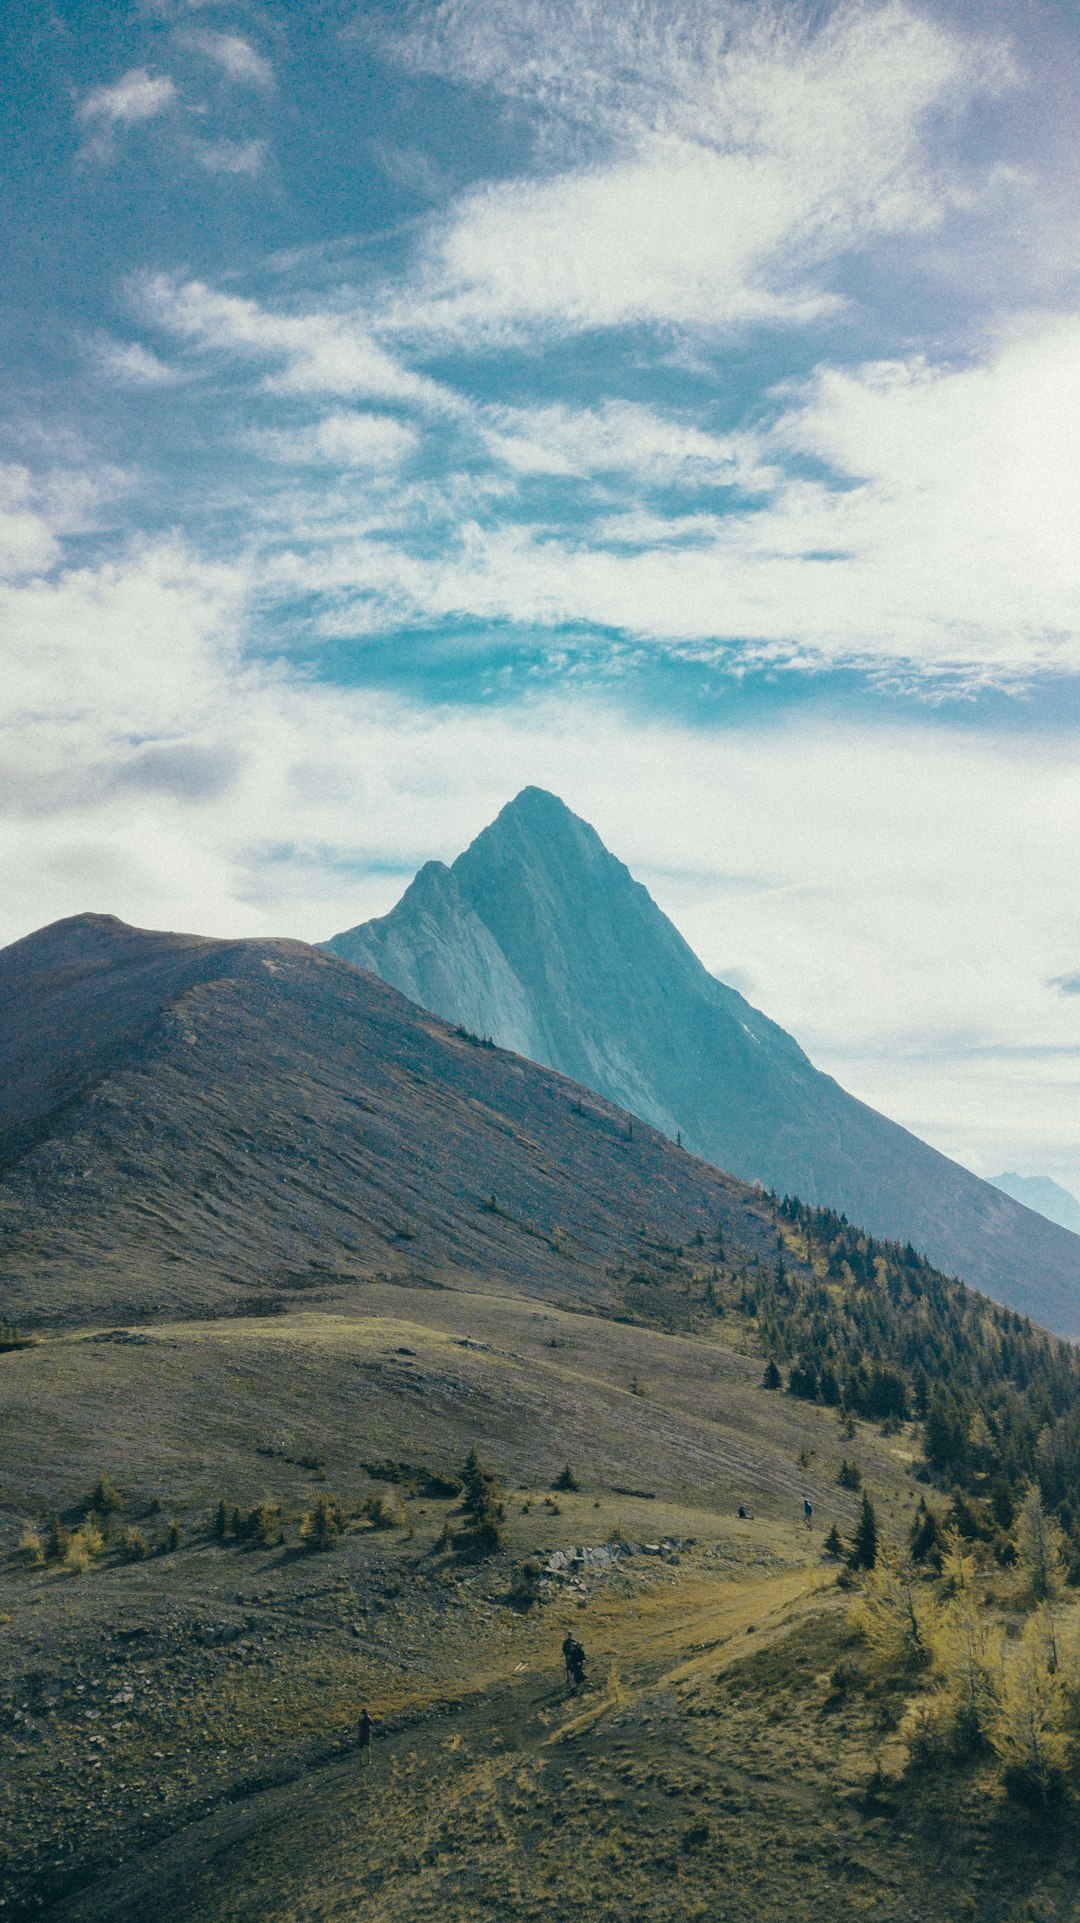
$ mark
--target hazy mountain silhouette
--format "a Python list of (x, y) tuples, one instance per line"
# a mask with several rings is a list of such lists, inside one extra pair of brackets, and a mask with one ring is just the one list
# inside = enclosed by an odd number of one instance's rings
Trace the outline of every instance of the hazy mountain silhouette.
[(853, 1097), (813, 1065), (792, 1037), (709, 973), (630, 871), (606, 849), (593, 829), (547, 792), (526, 787), (451, 865), (427, 863), (392, 913), (334, 937), (325, 948), (372, 971), (426, 1008), (571, 1076), (682, 1140), (695, 1153), (740, 1177), (838, 1209), (875, 1234), (913, 1243), (936, 1263), (1058, 1331), (1080, 1334), (1080, 1239), (975, 1176)]
[(1080, 1201), (1070, 1191), (1048, 1177), (1025, 1176), (1010, 1172), (991, 1179), (992, 1185), (1058, 1225), (1080, 1234)]

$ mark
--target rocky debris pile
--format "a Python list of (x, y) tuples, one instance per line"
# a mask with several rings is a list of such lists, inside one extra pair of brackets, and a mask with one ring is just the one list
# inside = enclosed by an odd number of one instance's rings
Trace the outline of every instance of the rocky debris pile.
[(692, 1546), (693, 1540), (668, 1537), (660, 1541), (644, 1543), (618, 1539), (599, 1545), (586, 1545), (553, 1550), (541, 1565), (541, 1597), (557, 1591), (586, 1594), (588, 1578), (601, 1578), (619, 1572), (631, 1558), (656, 1558), (670, 1564), (677, 1564), (681, 1561), (680, 1551)]

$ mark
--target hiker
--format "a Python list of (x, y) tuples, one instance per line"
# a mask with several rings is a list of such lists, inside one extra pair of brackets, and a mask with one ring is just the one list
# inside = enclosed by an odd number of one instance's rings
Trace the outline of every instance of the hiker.
[(365, 1763), (369, 1760), (371, 1736), (373, 1721), (365, 1706), (360, 1713), (357, 1728), (357, 1737), (361, 1758)]
[(562, 1646), (568, 1682), (571, 1688), (576, 1690), (583, 1686), (585, 1679), (585, 1654), (582, 1644), (568, 1631)]
[(804, 1496), (803, 1507), (804, 1518), (807, 1529), (812, 1529), (812, 1516), (813, 1514), (812, 1505), (808, 1497)]
[(740, 1505), (737, 1512), (738, 1519), (745, 1520), (750, 1519), (749, 1513), (744, 1505)]

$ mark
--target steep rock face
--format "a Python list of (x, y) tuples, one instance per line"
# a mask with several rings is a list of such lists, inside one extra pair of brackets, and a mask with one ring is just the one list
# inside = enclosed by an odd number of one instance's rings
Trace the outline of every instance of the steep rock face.
[(678, 1129), (693, 1152), (741, 1177), (836, 1208), (877, 1235), (911, 1241), (938, 1264), (1059, 1330), (1080, 1333), (1080, 1240), (979, 1179), (850, 1095), (813, 1065), (790, 1035), (709, 974), (667, 918), (589, 826), (543, 790), (526, 788), (433, 885), (417, 881), (390, 915), (330, 940), (328, 950), (370, 967), (421, 1004), (573, 1077), (673, 1135)]
[(340, 936), (326, 949), (370, 971), (420, 1005), (471, 1032), (497, 1038), (500, 1045), (532, 1059), (546, 1059), (524, 988), (490, 930), (476, 913), (451, 870), (434, 860), (421, 868), (395, 912)]

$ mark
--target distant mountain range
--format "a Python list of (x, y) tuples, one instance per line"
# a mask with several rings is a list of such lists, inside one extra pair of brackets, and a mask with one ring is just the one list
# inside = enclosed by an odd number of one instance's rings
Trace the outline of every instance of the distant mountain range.
[(1048, 1177), (1019, 1175), (1015, 1173), (1005, 1173), (992, 1179), (992, 1185), (1053, 1222), (1080, 1235), (1080, 1201), (1068, 1190)]
[(445, 1019), (571, 1077), (641, 1117), (706, 1160), (743, 1178), (839, 1210), (878, 1236), (911, 1242), (935, 1263), (1059, 1332), (1080, 1336), (1080, 1239), (966, 1170), (850, 1095), (814, 1066), (791, 1036), (706, 970), (669, 920), (590, 827), (550, 793), (527, 787), (450, 867), (435, 861), (423, 867), (393, 912), (334, 937), (325, 949), (370, 971)]

